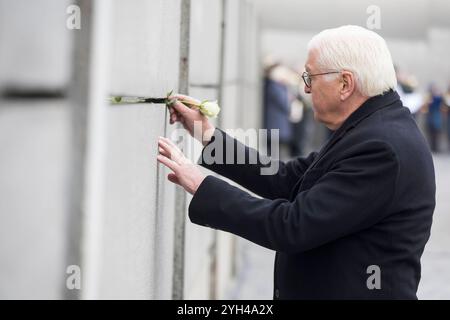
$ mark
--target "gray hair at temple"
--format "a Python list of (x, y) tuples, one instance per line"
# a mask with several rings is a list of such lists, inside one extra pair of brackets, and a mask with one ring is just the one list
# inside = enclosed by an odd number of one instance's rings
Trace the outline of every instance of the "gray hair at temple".
[(327, 29), (314, 36), (310, 41), (308, 45), (308, 54), (313, 50), (317, 50), (318, 56), (317, 62), (319, 67), (325, 70), (346, 70), (352, 72), (356, 79), (357, 88), (362, 95), (369, 97), (378, 95), (395, 88), (397, 84), (396, 75), (391, 55), (384, 39), (376, 33), (367, 29), (357, 26), (349, 25), (331, 29)]

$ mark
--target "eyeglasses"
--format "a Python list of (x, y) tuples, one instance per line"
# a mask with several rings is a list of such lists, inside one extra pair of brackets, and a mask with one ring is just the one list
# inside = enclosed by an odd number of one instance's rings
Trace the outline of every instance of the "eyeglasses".
[(330, 74), (340, 73), (342, 71), (332, 71), (323, 73), (313, 74), (309, 74), (309, 73), (305, 71), (302, 75), (302, 78), (305, 84), (308, 88), (311, 88), (311, 78), (314, 76), (316, 76)]

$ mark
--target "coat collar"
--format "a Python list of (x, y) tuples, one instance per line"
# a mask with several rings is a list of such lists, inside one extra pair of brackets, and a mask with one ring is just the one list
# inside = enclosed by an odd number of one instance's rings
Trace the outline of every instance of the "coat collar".
[(391, 90), (383, 94), (372, 97), (367, 100), (348, 117), (341, 126), (341, 127), (336, 130), (332, 137), (332, 139), (340, 136), (344, 134), (349, 130), (356, 126), (359, 122), (379, 110), (389, 106), (401, 99), (396, 91)]
[[(377, 111), (387, 107), (401, 100), (397, 92), (391, 90), (384, 94), (372, 97), (367, 100), (345, 120), (341, 127), (336, 130), (328, 141), (305, 172), (303, 176), (304, 176), (312, 169), (313, 169), (320, 160), (334, 144), (338, 142), (346, 133), (356, 126), (361, 121)], [(290, 196), (291, 199), (296, 196), (301, 185), (302, 179), (300, 179), (294, 187)]]
[(391, 90), (381, 95), (372, 97), (367, 100), (347, 118), (341, 126), (336, 130), (328, 141), (325, 145), (321, 150), (315, 160), (311, 165), (310, 168), (314, 167), (315, 165), (332, 146), (337, 142), (349, 131), (358, 125), (359, 122), (368, 117), (377, 111), (387, 107), (393, 104), (398, 101), (400, 101), (400, 97), (396, 91)]

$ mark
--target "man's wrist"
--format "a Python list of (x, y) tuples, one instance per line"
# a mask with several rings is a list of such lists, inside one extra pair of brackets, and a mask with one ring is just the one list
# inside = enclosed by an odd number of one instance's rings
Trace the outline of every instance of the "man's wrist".
[(186, 189), (190, 194), (194, 195), (197, 191), (200, 186), (206, 178), (209, 175), (202, 175), (200, 178), (195, 181), (193, 186), (191, 190)]

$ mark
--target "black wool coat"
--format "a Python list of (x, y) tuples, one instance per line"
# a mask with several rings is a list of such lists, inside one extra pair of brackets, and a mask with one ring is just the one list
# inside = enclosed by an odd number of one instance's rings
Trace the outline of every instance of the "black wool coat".
[[(276, 252), (274, 275), (274, 299), (415, 299), (421, 273), (420, 259), (429, 237), (435, 203), (435, 177), (431, 154), (427, 145), (408, 109), (403, 107), (397, 92), (391, 91), (381, 95), (372, 97), (352, 113), (318, 153), (314, 152), (305, 158), (297, 158), (286, 163), (278, 162), (279, 168), (275, 174), (263, 175), (261, 170), (275, 164), (260, 154), (217, 129), (211, 141), (203, 150), (199, 162), (205, 167), (234, 181), (260, 197), (255, 196), (212, 175), (207, 176), (194, 195), (189, 206), (189, 217), (193, 223), (230, 232)], [(257, 157), (254, 163), (236, 164), (237, 152), (245, 152), (246, 157)], [(207, 154), (216, 156), (214, 164), (205, 160)], [(226, 164), (226, 160), (235, 160), (234, 164)]]

